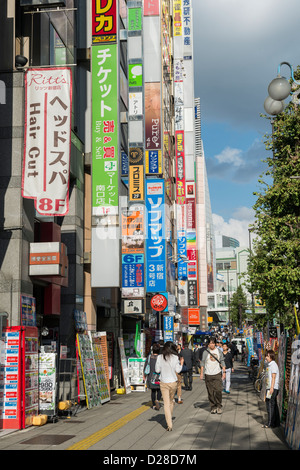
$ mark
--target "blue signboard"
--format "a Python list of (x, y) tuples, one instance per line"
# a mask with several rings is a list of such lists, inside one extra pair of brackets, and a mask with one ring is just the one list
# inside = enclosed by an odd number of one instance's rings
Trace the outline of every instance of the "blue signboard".
[(122, 288), (129, 288), (144, 287), (144, 256), (143, 252), (138, 254), (122, 254)]
[(164, 341), (173, 341), (174, 339), (174, 320), (173, 316), (170, 316), (164, 315), (164, 319), (163, 323), (164, 327), (163, 334), (164, 332)]
[(165, 200), (164, 191), (164, 181), (161, 179), (152, 179), (150, 180), (146, 180), (146, 202), (147, 222), (146, 259), (146, 265), (147, 281), (146, 286), (147, 292), (166, 292), (166, 250), (165, 227), (165, 208), (164, 204)]

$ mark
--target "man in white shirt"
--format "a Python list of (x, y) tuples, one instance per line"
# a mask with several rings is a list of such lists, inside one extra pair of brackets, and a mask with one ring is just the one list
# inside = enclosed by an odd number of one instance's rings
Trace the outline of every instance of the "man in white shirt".
[(202, 356), (201, 364), (200, 362), (201, 368), (200, 379), (203, 379), (203, 373), (205, 376), (205, 382), (208, 394), (208, 398), (211, 406), (211, 414), (222, 413), (222, 380), (225, 380), (226, 375), (225, 370), (226, 372), (223, 352), (219, 350), (216, 345), (216, 339), (210, 336), (206, 351), (205, 349)]
[(267, 425), (263, 425), (262, 427), (267, 428), (272, 428), (280, 426), (280, 417), (277, 402), (277, 397), (279, 390), (279, 370), (277, 365), (275, 361), (275, 354), (273, 350), (267, 350), (266, 355), (266, 360), (268, 364), (266, 372), (266, 405), (268, 417)]

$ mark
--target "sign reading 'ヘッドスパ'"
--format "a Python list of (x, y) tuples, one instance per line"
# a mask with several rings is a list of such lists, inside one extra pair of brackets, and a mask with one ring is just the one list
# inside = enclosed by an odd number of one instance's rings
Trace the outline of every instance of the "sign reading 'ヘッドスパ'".
[(22, 182), (22, 197), (34, 199), (36, 211), (43, 215), (54, 216), (63, 216), (67, 214), (69, 209), (69, 179), (71, 135), (72, 82), (71, 70), (67, 68), (49, 68), (45, 69), (29, 69), (25, 75), (25, 132)]

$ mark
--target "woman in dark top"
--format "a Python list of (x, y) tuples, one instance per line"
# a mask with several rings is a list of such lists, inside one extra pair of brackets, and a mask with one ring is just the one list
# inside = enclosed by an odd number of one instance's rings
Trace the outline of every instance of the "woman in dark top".
[(159, 376), (155, 371), (155, 366), (157, 358), (161, 348), (158, 343), (154, 343), (152, 347), (152, 353), (148, 357), (145, 363), (144, 370), (144, 381), (145, 379), (145, 368), (149, 362), (150, 368), (150, 372), (146, 376), (146, 380), (147, 386), (151, 391), (151, 397), (153, 409), (159, 410), (160, 408), (159, 402), (161, 399), (161, 394)]
[(223, 343), (223, 353), (225, 362), (226, 376), (225, 380), (223, 380), (223, 386), (225, 393), (229, 394), (230, 392), (231, 376), (231, 372), (234, 372), (233, 363), (233, 357), (231, 352), (229, 351), (227, 343)]

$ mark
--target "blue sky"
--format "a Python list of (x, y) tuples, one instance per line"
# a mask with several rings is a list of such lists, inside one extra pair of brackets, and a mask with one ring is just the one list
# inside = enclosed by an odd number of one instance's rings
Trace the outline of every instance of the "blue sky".
[[(248, 225), (253, 222), (253, 212), (252, 207), (256, 200), (252, 193), (259, 188), (258, 179), (266, 167), (262, 161), (266, 156), (263, 136), (271, 130), (270, 122), (259, 115), (264, 112), (263, 103), (268, 94), (267, 89), (270, 82), (277, 74), (277, 68), (280, 62), (287, 61), (295, 68), (300, 64), (300, 0), (193, 0), (194, 20), (194, 41), (195, 97), (200, 97), (202, 137), (206, 161), (212, 210), (215, 223), (215, 230), (239, 239), (242, 245), (248, 245)], [(289, 70), (286, 66), (282, 68), (283, 76), (289, 77)]]

